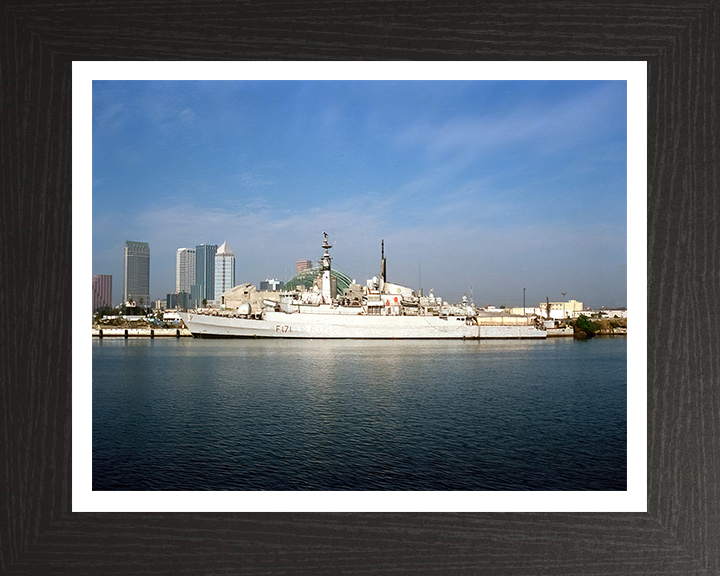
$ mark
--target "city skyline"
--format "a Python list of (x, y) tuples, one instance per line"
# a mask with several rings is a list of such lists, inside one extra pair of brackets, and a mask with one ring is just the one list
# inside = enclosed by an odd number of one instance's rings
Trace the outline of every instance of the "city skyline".
[(332, 241), (333, 266), (361, 283), (380, 272), (380, 243), (384, 239), (389, 280), (454, 300), (473, 292), (476, 305), (521, 305), (525, 288), (528, 302), (560, 301), (562, 292), (593, 307), (627, 305), (626, 84), (622, 81), (566, 81), (280, 82), (106, 81), (93, 83), (93, 274), (118, 274), (117, 247), (130, 237), (144, 237), (152, 245), (151, 300), (160, 299), (175, 291), (175, 256), (179, 247), (226, 242), (236, 250), (236, 284), (293, 277), (298, 259), (318, 260), (324, 230)]

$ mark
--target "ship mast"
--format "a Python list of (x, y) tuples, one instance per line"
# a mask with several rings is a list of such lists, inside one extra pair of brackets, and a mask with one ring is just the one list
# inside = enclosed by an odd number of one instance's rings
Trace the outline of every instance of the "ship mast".
[(382, 240), (381, 243), (381, 279), (383, 283), (383, 285), (386, 281), (386, 260), (384, 254), (384, 240)]
[(322, 294), (326, 302), (329, 303), (335, 295), (332, 294), (331, 277), (331, 258), (328, 251), (331, 247), (327, 233), (323, 231), (324, 238), (324, 242), (322, 246), (325, 250), (325, 252), (321, 259), (322, 287)]

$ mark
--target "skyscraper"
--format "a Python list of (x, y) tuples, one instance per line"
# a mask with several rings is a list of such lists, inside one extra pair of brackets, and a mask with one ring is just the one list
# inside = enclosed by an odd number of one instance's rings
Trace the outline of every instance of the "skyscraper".
[(181, 248), (176, 251), (176, 293), (186, 292), (190, 295), (191, 287), (195, 284), (196, 262), (196, 254), (195, 249)]
[(135, 301), (137, 305), (150, 306), (149, 278), (149, 268), (150, 250), (147, 242), (142, 242), (126, 241), (124, 248), (124, 268), (123, 301)]
[(213, 301), (215, 294), (214, 282), (215, 270), (215, 262), (214, 257), (217, 250), (217, 245), (210, 245), (202, 244), (196, 246), (195, 253), (196, 268), (195, 277), (195, 284), (191, 292), (191, 298), (196, 305), (201, 305), (203, 300)]
[(269, 278), (264, 281), (260, 281), (260, 290), (262, 291), (266, 290), (271, 291), (277, 291), (282, 289), (285, 283), (276, 279), (269, 279)]
[(217, 303), (221, 301), (221, 295), (232, 288), (235, 283), (235, 256), (225, 241), (220, 247), (215, 255), (215, 284), (214, 299)]
[(92, 276), (92, 307), (93, 311), (103, 307), (112, 307), (112, 275), (102, 275), (98, 274)]

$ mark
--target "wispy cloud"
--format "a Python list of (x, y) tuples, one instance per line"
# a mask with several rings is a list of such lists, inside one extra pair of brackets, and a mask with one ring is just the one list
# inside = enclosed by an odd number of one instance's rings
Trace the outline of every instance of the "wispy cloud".
[(187, 125), (192, 124), (195, 118), (195, 113), (191, 108), (186, 108), (179, 113), (179, 118), (182, 124)]
[[(436, 159), (452, 155), (468, 159), (474, 158), (480, 153), (502, 150), (512, 146), (524, 145), (531, 146), (536, 152), (545, 153), (550, 149), (554, 152), (571, 149), (580, 141), (587, 142), (588, 137), (605, 132), (608, 128), (608, 117), (615, 114), (620, 106), (624, 107), (623, 92), (611, 85), (603, 85), (595, 91), (546, 107), (528, 104), (518, 107), (508, 114), (468, 115), (466, 111), (445, 121), (432, 123), (426, 120), (410, 127), (398, 135), (397, 143), (405, 147), (414, 147), (424, 150), (429, 158)], [(617, 129), (616, 123), (612, 123), (613, 129)]]
[(238, 175), (238, 179), (241, 185), (245, 188), (258, 188), (270, 186), (275, 184), (274, 180), (258, 173), (248, 172), (244, 172)]
[(115, 132), (125, 125), (130, 120), (132, 116), (130, 109), (126, 104), (120, 103), (112, 103), (103, 107), (100, 112), (95, 115), (93, 121), (93, 133), (97, 132), (102, 133), (111, 133)]

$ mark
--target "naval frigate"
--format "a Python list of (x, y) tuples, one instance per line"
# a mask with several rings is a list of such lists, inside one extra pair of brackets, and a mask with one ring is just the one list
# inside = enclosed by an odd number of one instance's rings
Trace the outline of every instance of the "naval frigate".
[(370, 279), (363, 286), (352, 282), (340, 294), (337, 288), (337, 279), (333, 274), (329, 251), (332, 247), (327, 233), (323, 232), (324, 241), (321, 247), (325, 250), (311, 288), (301, 287), (280, 292), (275, 297), (265, 298), (258, 307), (246, 301), (221, 309), (201, 309), (179, 313), (182, 320), (194, 337), (344, 339), (493, 339), (500, 338), (527, 339), (546, 338), (546, 331), (529, 317), (506, 314), (491, 314), (478, 309), (464, 297), (460, 304), (449, 304), (432, 293), (425, 297), (408, 287), (387, 281), (384, 241), (381, 245), (381, 274)]

